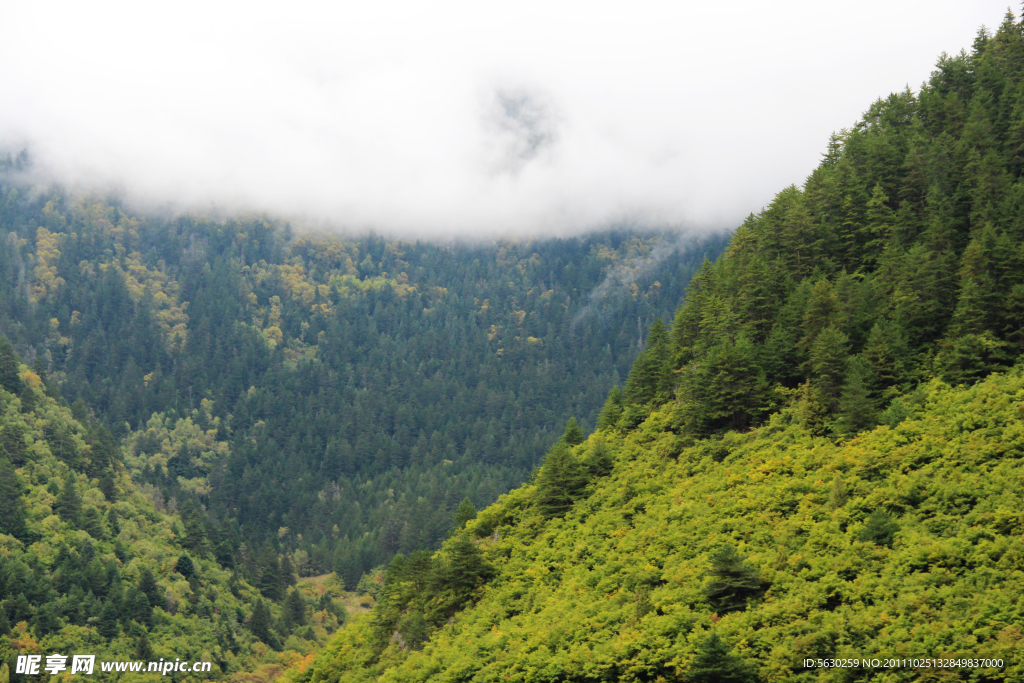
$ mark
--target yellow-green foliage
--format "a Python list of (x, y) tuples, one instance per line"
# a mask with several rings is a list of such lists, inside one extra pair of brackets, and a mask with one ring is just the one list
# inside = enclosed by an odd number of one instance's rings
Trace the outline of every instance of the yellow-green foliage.
[[(421, 651), (403, 650), (397, 637), (378, 657), (372, 647), (372, 618), (359, 618), (339, 634), (312, 664), (288, 673), (291, 681), (591, 681), (676, 680), (685, 675), (700, 646), (714, 631), (766, 681), (871, 679), (876, 680), (1021, 680), (1024, 612), (1024, 374), (1019, 370), (963, 390), (932, 381), (922, 405), (894, 428), (883, 426), (841, 443), (811, 436), (786, 409), (760, 429), (682, 448), (677, 436), (663, 428), (673, 420), (669, 406), (626, 437), (601, 432), (573, 450), (579, 458), (605, 438), (616, 456), (613, 474), (596, 482), (566, 517), (544, 521), (533, 507), (534, 486), (514, 490), (467, 525), (498, 572), (477, 603), (434, 634)], [(718, 616), (705, 597), (712, 551), (726, 544), (735, 546), (768, 585), (767, 593), (741, 610)], [(804, 670), (802, 659), (822, 657), (867, 658), (1002, 658), (1005, 668), (971, 672), (910, 669)], [(887, 511), (899, 526), (891, 548), (861, 538), (866, 518), (875, 510)]]
[[(90, 471), (97, 469), (88, 439), (88, 429), (74, 418), (71, 410), (44, 393), (39, 378), (21, 364), (21, 377), (28, 387), (20, 398), (0, 388), (0, 433), (9, 446), (17, 433), (25, 448), (13, 447), (28, 530), (24, 540), (0, 532), (0, 609), (12, 614), (16, 598), (27, 595), (32, 618), (10, 624), (10, 632), (0, 632), (0, 681), (7, 672), (2, 668), (13, 653), (94, 654), (101, 660), (136, 660), (140, 630), (147, 630), (154, 658), (213, 661), (210, 679), (269, 680), (287, 666), (295, 664), (339, 626), (336, 614), (319, 608), (315, 600), (326, 594), (337, 597), (326, 585), (300, 588), (311, 607), (307, 631), (289, 637), (282, 652), (273, 652), (253, 637), (245, 622), (259, 593), (243, 581), (232, 581), (231, 573), (207, 557), (192, 556), (199, 578), (191, 583), (174, 568), (181, 554), (182, 519), (156, 509), (152, 501), (133, 482), (120, 462), (113, 466), (114, 501), (108, 500)], [(153, 609), (150, 629), (130, 621), (121, 606), (116, 635), (104, 637), (98, 629), (104, 597), (64, 588), (89, 575), (98, 566), (97, 588), (109, 581), (111, 567), (115, 568), (122, 594), (133, 589), (146, 569), (152, 573), (165, 599)], [(155, 416), (142, 434), (158, 445), (156, 454), (128, 456), (129, 468), (158, 464), (163, 455), (190, 457), (200, 465), (224, 444), (215, 441), (216, 419), (196, 413), (214, 428), (203, 433), (189, 418), (174, 422)], [(59, 489), (74, 471), (81, 500), (82, 520), (90, 513), (100, 521), (92, 526), (72, 523), (59, 516)], [(161, 680), (159, 675), (137, 674), (132, 680)], [(54, 616), (48, 624), (39, 618), (44, 612)], [(31, 397), (32, 409), (25, 408), (24, 398)], [(270, 605), (275, 619), (281, 608)], [(0, 457), (9, 458), (5, 448)]]

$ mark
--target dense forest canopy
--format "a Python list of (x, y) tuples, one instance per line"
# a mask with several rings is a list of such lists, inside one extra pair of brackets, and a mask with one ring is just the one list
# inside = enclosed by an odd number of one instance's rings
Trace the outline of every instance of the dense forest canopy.
[[(203, 527), (195, 515), (165, 513), (129, 478), (118, 443), (100, 421), (58, 400), (39, 375), (20, 361), (8, 340), (0, 337), (0, 681), (47, 681), (50, 677), (17, 675), (14, 658), (17, 654), (94, 654), (100, 661), (186, 658), (210, 662), (214, 679), (241, 673), (263, 681), (317, 648), (346, 618), (341, 588), (336, 582), (299, 585), (289, 556), (267, 551), (255, 560), (264, 581), (256, 587), (202, 551)], [(279, 596), (276, 601), (263, 599), (269, 589)], [(139, 679), (160, 679), (157, 674)]]
[[(388, 568), (375, 613), (346, 627), (317, 658), (287, 674), (291, 681), (565, 681), (1020, 680), (1022, 676), (1021, 469), (1024, 452), (1024, 383), (1024, 26), (1009, 12), (996, 33), (981, 29), (970, 53), (941, 57), (927, 85), (879, 99), (856, 125), (833, 136), (821, 163), (801, 188), (789, 187), (738, 228), (724, 254), (697, 273), (670, 326), (656, 320), (624, 386), (609, 393), (595, 432), (587, 440), (571, 422), (532, 481), (483, 510), (437, 552), (397, 556)], [(804, 658), (847, 658), (861, 663), (840, 668), (806, 668)]]
[(336, 569), (353, 588), (363, 573), (397, 553), (436, 547), (449, 531), (457, 505), (467, 497), (480, 507), (527, 478), (570, 415), (592, 425), (609, 388), (621, 382), (640, 349), (644, 330), (658, 316), (669, 315), (703, 258), (720, 253), (725, 238), (692, 239), (676, 234), (610, 232), (578, 238), (484, 244), (406, 242), (373, 236), (295, 235), (290, 226), (260, 216), (217, 221), (187, 215), (163, 217), (136, 215), (115, 199), (17, 185), (20, 160), (11, 161), (0, 216), (6, 242), (0, 253), (0, 326), (37, 373), (67, 401), (104, 423), (125, 448), (125, 466), (161, 509), (196, 511), (206, 531), (205, 552), (256, 581), (255, 559), (265, 544), (303, 559), (300, 572), (319, 575)]

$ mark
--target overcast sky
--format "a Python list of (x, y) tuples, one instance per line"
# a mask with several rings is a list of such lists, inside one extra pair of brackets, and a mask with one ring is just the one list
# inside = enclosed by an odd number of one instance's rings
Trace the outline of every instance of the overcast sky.
[(902, 0), (734, 2), (360, 2), (33, 2), (4, 3), (0, 39), (0, 146), (29, 144), (36, 160), (62, 180), (102, 188), (115, 186), (137, 200), (191, 207), (261, 210), (345, 227), (411, 235), (561, 234), (615, 224), (732, 227), (790, 183), (800, 184), (817, 164), (831, 132), (852, 125), (875, 99), (908, 86), (917, 91), (941, 53), (969, 49), (979, 25), (998, 26), (1008, 6), (996, 0)]

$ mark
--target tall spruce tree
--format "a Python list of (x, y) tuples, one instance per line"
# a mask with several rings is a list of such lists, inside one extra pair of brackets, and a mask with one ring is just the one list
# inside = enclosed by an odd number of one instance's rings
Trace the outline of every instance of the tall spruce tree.
[(0, 533), (8, 534), (22, 540), (27, 540), (27, 528), (24, 503), (22, 496), (22, 486), (19, 480), (14, 467), (4, 452), (0, 450)]
[(537, 479), (537, 505), (542, 514), (548, 518), (562, 516), (570, 509), (585, 487), (587, 482), (585, 470), (572, 453), (568, 444), (561, 440), (550, 449)]
[(82, 502), (73, 473), (69, 472), (65, 477), (60, 493), (57, 500), (57, 511), (60, 517), (66, 522), (76, 527), (81, 523), (82, 507)]

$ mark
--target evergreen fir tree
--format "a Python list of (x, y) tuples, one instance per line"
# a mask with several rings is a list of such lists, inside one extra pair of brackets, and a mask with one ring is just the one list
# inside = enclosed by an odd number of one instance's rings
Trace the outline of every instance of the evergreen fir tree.
[(81, 523), (82, 507), (82, 501), (75, 482), (74, 474), (69, 472), (65, 478), (56, 505), (59, 516), (66, 522), (76, 527)]
[(584, 442), (586, 437), (584, 431), (577, 422), (575, 417), (571, 417), (568, 422), (565, 429), (562, 438), (570, 447), (578, 445)]
[(443, 588), (453, 596), (453, 601), (446, 605), (447, 614), (459, 609), (473, 596), (477, 589), (495, 574), (494, 568), (485, 560), (481, 551), (466, 534), (459, 534), (449, 548), (449, 556), (446, 563), (441, 566), (440, 573)]
[(196, 574), (195, 566), (192, 559), (187, 553), (184, 553), (179, 556), (175, 564), (175, 571), (187, 579), (193, 578)]
[(832, 324), (818, 334), (811, 347), (809, 363), (815, 388), (819, 391), (822, 399), (829, 410), (833, 412), (837, 409), (847, 365), (848, 337)]
[(145, 630), (140, 630), (136, 637), (133, 655), (136, 660), (148, 662), (153, 660), (155, 655)]
[(254, 636), (274, 650), (280, 650), (280, 641), (271, 629), (272, 618), (269, 609), (262, 599), (257, 599), (250, 620), (250, 629)]
[(4, 453), (0, 452), (0, 533), (8, 534), (23, 541), (27, 539), (27, 530), (24, 502), (22, 495), (22, 486), (18, 478), (14, 467)]
[(103, 519), (102, 515), (98, 509), (90, 505), (86, 507), (81, 516), (81, 529), (97, 540), (103, 540), (107, 538), (107, 533), (103, 523)]
[(716, 633), (712, 633), (702, 644), (700, 649), (683, 678), (687, 683), (754, 683), (759, 679), (749, 665), (734, 654)]
[(709, 573), (712, 579), (705, 589), (705, 594), (712, 605), (720, 614), (744, 609), (749, 599), (760, 597), (764, 592), (766, 587), (757, 570), (746, 564), (734, 546), (724, 545), (711, 555), (712, 566)]
[(586, 478), (583, 468), (573, 455), (565, 442), (559, 441), (552, 448), (545, 460), (537, 479), (537, 505), (543, 515), (548, 518), (564, 515), (586, 486)]
[(256, 586), (264, 597), (276, 601), (282, 597), (284, 585), (277, 554), (268, 542), (264, 547), (259, 557), (258, 562)]
[(297, 578), (295, 568), (290, 556), (286, 553), (283, 553), (280, 559), (280, 573), (282, 581), (282, 592), (285, 588), (285, 586), (294, 586), (297, 582)]
[(19, 360), (12, 345), (6, 336), (0, 334), (0, 387), (12, 394), (17, 395), (21, 393), (23, 384), (20, 376), (19, 365)]
[(878, 411), (875, 403), (872, 399), (869, 387), (872, 383), (871, 366), (860, 356), (854, 356), (850, 362), (839, 403), (839, 414), (835, 429), (841, 434), (852, 435), (874, 426), (877, 422)]
[(114, 599), (109, 599), (105, 602), (97, 626), (98, 633), (108, 640), (117, 636), (120, 632), (120, 628), (118, 620), (118, 609)]
[(210, 549), (210, 545), (201, 513), (193, 506), (189, 505), (181, 514), (184, 526), (185, 533), (181, 543), (182, 547), (201, 557), (208, 556)]
[(597, 423), (598, 429), (614, 429), (617, 425), (622, 414), (623, 408), (623, 404), (622, 391), (618, 386), (614, 386), (609, 393), (608, 397), (599, 415)]
[(292, 588), (288, 593), (284, 603), (283, 612), (284, 618), (287, 624), (292, 628), (306, 624), (306, 604), (298, 589)]
[(148, 602), (151, 607), (163, 606), (163, 596), (152, 572), (148, 567), (143, 567), (140, 573), (137, 585), (138, 589), (147, 597)]
[(470, 520), (475, 519), (477, 515), (477, 511), (468, 497), (465, 497), (454, 514), (454, 524), (456, 529), (463, 529)]
[(608, 476), (614, 468), (614, 461), (611, 450), (608, 445), (604, 440), (599, 438), (595, 442), (592, 449), (587, 453), (584, 464), (591, 478)]
[(659, 400), (667, 400), (671, 377), (671, 350), (669, 334), (661, 319), (657, 318), (648, 332), (648, 337), (643, 351), (634, 363), (628, 376), (624, 392), (626, 402), (633, 405), (644, 405)]
[(895, 535), (899, 530), (899, 524), (887, 513), (881, 509), (875, 509), (867, 519), (859, 535), (860, 540), (874, 543), (882, 546), (891, 547), (895, 539)]

